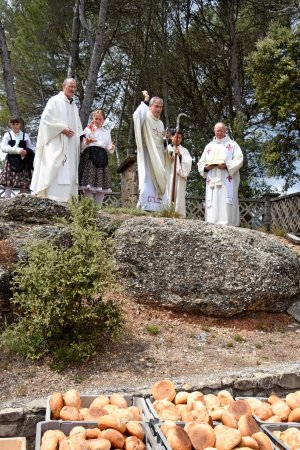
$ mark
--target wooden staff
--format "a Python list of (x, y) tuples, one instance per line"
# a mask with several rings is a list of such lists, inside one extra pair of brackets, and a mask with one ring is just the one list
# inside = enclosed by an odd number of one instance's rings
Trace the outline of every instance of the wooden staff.
[(178, 135), (180, 127), (179, 128), (180, 117), (183, 116), (188, 116), (184, 113), (179, 113), (181, 114), (178, 114), (176, 123), (175, 144), (174, 161), (173, 174), (172, 193), (171, 198), (172, 204), (175, 203), (176, 197), (176, 184), (177, 164), (177, 157), (178, 139)]

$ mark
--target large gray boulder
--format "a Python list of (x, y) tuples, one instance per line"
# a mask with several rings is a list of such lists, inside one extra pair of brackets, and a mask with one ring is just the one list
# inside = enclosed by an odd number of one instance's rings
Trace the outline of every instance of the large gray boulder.
[(300, 262), (296, 255), (274, 237), (261, 232), (227, 226), (215, 225), (193, 220), (164, 219), (148, 217), (125, 221), (115, 233), (115, 254), (122, 283), (130, 295), (135, 296), (140, 302), (156, 303), (162, 306), (179, 310), (192, 311), (219, 317), (226, 317), (248, 311), (285, 311), (292, 303), (300, 298)]

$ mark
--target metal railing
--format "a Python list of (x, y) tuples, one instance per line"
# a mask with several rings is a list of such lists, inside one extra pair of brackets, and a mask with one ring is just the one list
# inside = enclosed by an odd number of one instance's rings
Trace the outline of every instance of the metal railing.
[[(286, 233), (300, 234), (300, 192), (279, 197), (279, 194), (270, 193), (265, 195), (261, 198), (257, 199), (239, 199), (240, 210), (241, 226), (256, 229), (263, 227), (268, 230), (276, 228), (281, 230)], [(188, 196), (186, 200), (187, 219), (205, 220), (205, 198), (198, 196)], [(120, 192), (113, 192), (105, 195), (103, 205), (104, 206), (122, 207)], [(0, 186), (0, 199), (4, 199), (4, 194), (5, 188)], [(15, 196), (18, 194), (18, 190), (13, 190), (11, 195)]]

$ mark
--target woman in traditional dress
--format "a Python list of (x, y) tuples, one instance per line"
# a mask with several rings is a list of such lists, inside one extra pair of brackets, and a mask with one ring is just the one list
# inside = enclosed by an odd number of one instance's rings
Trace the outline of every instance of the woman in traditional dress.
[(113, 154), (115, 147), (112, 143), (110, 131), (104, 128), (105, 114), (102, 110), (96, 110), (93, 114), (92, 122), (84, 129), (83, 151), (80, 158), (79, 169), (79, 190), (82, 190), (85, 196), (92, 197), (95, 195), (95, 199), (98, 204), (102, 205), (105, 193), (111, 192), (111, 177), (108, 165), (108, 153)]
[(34, 153), (33, 153), (31, 140), (28, 134), (22, 131), (22, 120), (18, 117), (11, 117), (9, 124), (11, 130), (6, 132), (3, 137), (1, 144), (1, 148), (2, 152), (7, 154), (5, 158), (0, 176), (0, 185), (5, 186), (5, 199), (10, 199), (13, 188), (18, 189), (21, 193), (28, 191), (30, 186), (32, 175)]

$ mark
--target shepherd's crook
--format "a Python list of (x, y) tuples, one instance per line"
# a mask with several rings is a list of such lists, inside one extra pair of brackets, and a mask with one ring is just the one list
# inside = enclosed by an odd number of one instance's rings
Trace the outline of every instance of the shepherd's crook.
[[(174, 155), (174, 169), (173, 174), (172, 193), (171, 200), (173, 205), (175, 203), (176, 191), (176, 185), (177, 159), (177, 155), (176, 151), (178, 146), (178, 137), (176, 137), (176, 143)], [(182, 116), (186, 116), (187, 118), (187, 114), (183, 113), (179, 113), (181, 114), (178, 114), (176, 122), (176, 135), (180, 130), (179, 124), (180, 122), (180, 117)]]

